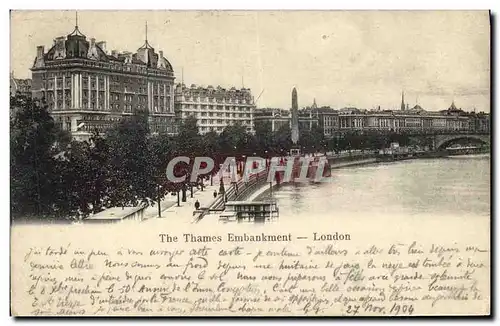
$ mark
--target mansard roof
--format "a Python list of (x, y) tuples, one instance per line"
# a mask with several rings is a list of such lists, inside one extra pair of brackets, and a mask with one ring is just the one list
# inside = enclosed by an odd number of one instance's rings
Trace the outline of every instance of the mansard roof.
[[(57, 37), (52, 46), (46, 53), (43, 53), (43, 61), (50, 61), (81, 58), (79, 59), (87, 59), (105, 62), (113, 61), (127, 64), (146, 65), (149, 67), (173, 72), (172, 64), (163, 56), (163, 51), (155, 52), (155, 50), (147, 41), (138, 49), (136, 53), (128, 52), (119, 52), (107, 53), (105, 49), (100, 46), (106, 42), (98, 42), (93, 38), (88, 39), (75, 25), (75, 30), (66, 36)], [(35, 58), (34, 66), (36, 65), (38, 58)]]

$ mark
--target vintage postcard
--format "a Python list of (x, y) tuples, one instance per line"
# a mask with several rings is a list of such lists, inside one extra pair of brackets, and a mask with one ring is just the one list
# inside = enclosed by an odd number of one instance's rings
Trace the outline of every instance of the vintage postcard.
[(18, 316), (365, 316), (390, 317), (486, 315), (491, 314), (490, 97), (490, 12), (484, 11), (15, 11), (11, 11), (10, 133), (11, 274), (11, 315)]

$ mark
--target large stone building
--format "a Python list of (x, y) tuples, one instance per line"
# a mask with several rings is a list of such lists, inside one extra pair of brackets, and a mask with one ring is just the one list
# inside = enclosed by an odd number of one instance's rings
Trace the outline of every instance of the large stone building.
[(89, 39), (79, 31), (77, 24), (74, 31), (66, 36), (57, 37), (47, 53), (44, 46), (38, 46), (32, 70), (32, 91), (34, 97), (45, 98), (52, 116), (62, 129), (70, 131), (78, 139), (87, 139), (94, 130), (103, 132), (122, 117), (133, 114), (136, 110), (148, 111), (150, 126), (153, 133), (162, 132), (175, 133), (174, 122), (174, 71), (168, 60), (163, 56), (163, 52), (156, 53), (154, 48), (148, 43), (147, 36), (144, 45), (139, 48), (136, 53), (129, 52), (107, 51), (105, 41), (98, 42), (93, 38)]
[[(327, 138), (334, 137), (347, 132), (358, 131), (358, 132), (371, 131), (402, 132), (430, 133), (435, 132), (471, 132), (488, 133), (490, 129), (490, 114), (469, 112), (458, 109), (453, 102), (448, 109), (440, 111), (427, 111), (418, 105), (411, 108), (406, 104), (401, 106), (405, 110), (363, 110), (355, 108), (348, 108), (334, 109), (330, 107), (317, 107), (314, 102), (313, 106), (299, 110), (299, 130), (310, 129), (316, 123), (320, 126)], [(275, 108), (273, 109), (262, 109), (256, 110), (254, 119), (255, 123), (269, 121), (272, 131), (276, 131), (285, 125), (291, 125), (291, 115), (289, 110)]]
[(226, 126), (238, 123), (245, 127), (248, 132), (253, 132), (253, 117), (255, 106), (253, 97), (249, 88), (236, 89), (235, 86), (228, 90), (219, 86), (214, 88), (213, 86), (203, 87), (192, 85), (188, 88), (183, 84), (177, 84), (175, 92), (175, 110), (177, 119), (180, 123), (189, 116), (194, 116), (197, 120), (199, 131), (202, 135), (211, 131), (219, 133), (223, 131)]
[(324, 131), (325, 136), (331, 137), (337, 134), (352, 131), (366, 131), (375, 130), (379, 131), (410, 132), (489, 132), (489, 115), (482, 113), (477, 114), (472, 112), (467, 112), (456, 108), (454, 102), (448, 109), (440, 111), (427, 111), (417, 105), (412, 108), (405, 106), (405, 110), (362, 110), (354, 108), (346, 108), (337, 110), (327, 107), (317, 109), (320, 125)]

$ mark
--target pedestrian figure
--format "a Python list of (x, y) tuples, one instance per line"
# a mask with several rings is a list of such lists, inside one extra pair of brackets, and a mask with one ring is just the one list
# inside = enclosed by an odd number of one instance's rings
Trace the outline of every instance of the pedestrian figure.
[(217, 196), (217, 191), (214, 191), (213, 195), (215, 199)]
[(195, 209), (198, 210), (200, 206), (200, 204), (198, 200), (196, 200), (195, 205)]

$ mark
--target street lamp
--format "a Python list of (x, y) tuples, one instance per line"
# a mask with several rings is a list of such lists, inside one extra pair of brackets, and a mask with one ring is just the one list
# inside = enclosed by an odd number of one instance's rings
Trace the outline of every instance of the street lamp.
[(158, 217), (161, 218), (161, 188), (162, 188), (160, 184), (158, 184)]
[(241, 165), (240, 169), (240, 173), (242, 177), (244, 173), (244, 167), (246, 163), (246, 156), (244, 155), (242, 155), (242, 161), (240, 167)]

